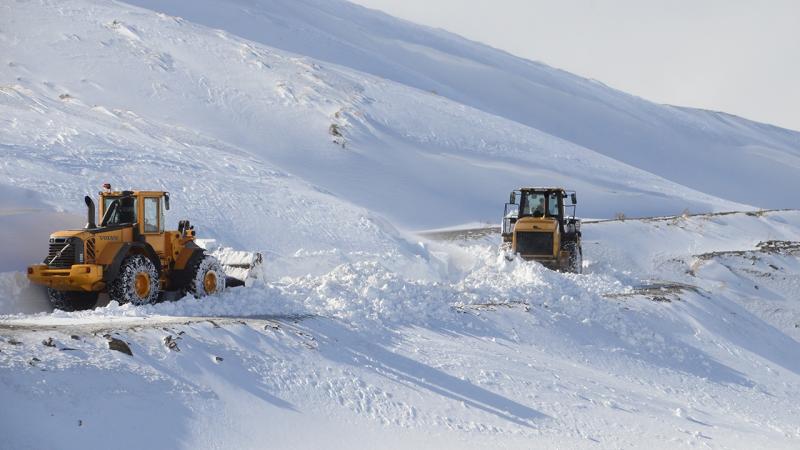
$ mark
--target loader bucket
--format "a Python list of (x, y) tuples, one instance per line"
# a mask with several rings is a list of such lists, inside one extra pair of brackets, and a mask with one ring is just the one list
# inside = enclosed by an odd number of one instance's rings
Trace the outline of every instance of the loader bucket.
[(226, 275), (226, 284), (228, 287), (247, 286), (251, 285), (253, 280), (258, 278), (259, 268), (263, 262), (263, 257), (261, 253), (255, 252), (236, 250), (230, 248), (218, 246), (214, 240), (197, 240), (198, 245), (206, 249), (206, 253), (216, 258), (220, 263)]

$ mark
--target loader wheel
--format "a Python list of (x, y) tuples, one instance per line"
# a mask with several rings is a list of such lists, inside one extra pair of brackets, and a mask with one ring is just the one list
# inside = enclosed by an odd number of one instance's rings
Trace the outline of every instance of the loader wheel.
[(109, 297), (111, 301), (116, 301), (120, 304), (131, 303), (135, 305), (139, 305), (155, 303), (159, 297), (159, 275), (154, 265), (150, 259), (142, 255), (130, 255), (122, 261), (117, 278), (112, 281), (109, 290)]
[(49, 300), (52, 306), (56, 309), (69, 312), (74, 311), (90, 309), (94, 308), (97, 302), (99, 293), (95, 292), (60, 291), (49, 288), (47, 290)]
[(191, 271), (192, 276), (186, 291), (197, 298), (220, 293), (226, 288), (226, 276), (218, 260), (211, 256), (205, 256), (192, 264)]
[(571, 243), (567, 245), (567, 247), (569, 253), (568, 266), (568, 270), (573, 273), (580, 274), (582, 273), (582, 250), (581, 246), (575, 243)]

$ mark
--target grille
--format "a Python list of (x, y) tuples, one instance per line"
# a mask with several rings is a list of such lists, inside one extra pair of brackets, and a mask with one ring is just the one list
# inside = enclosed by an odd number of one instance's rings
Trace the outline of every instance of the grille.
[(68, 238), (50, 238), (48, 255), (44, 262), (51, 268), (70, 268), (75, 262), (75, 253), (76, 249), (74, 243), (80, 243), (79, 239), (72, 240)]
[(544, 232), (518, 232), (516, 238), (516, 252), (525, 255), (553, 255), (553, 234)]
[(93, 238), (89, 238), (86, 242), (86, 262), (94, 262), (95, 258), (95, 238), (91, 237)]

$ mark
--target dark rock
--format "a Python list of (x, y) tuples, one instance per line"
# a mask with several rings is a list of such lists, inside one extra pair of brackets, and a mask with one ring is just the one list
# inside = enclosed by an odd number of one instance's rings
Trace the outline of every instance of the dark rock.
[(171, 336), (173, 335), (169, 335), (164, 338), (164, 343), (167, 347), (168, 348), (173, 351), (180, 352), (180, 349), (177, 344), (177, 340), (181, 338), (176, 339)]
[(130, 356), (134, 356), (128, 344), (125, 342), (119, 339), (111, 337), (108, 337), (108, 345), (109, 349), (124, 353)]

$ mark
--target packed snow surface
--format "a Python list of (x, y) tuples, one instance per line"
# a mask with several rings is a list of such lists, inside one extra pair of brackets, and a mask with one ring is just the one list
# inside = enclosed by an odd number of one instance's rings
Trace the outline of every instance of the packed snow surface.
[[(800, 442), (800, 260), (800, 212), (757, 209), (800, 206), (786, 193), (800, 189), (798, 133), (718, 113), (656, 105), (555, 69), (340, 1), (37, 1), (0, 3), (0, 318), (0, 448), (264, 448), (374, 448), (687, 447), (796, 448)], [(84, 224), (83, 194), (94, 195), (104, 181), (120, 189), (162, 189), (172, 192), (171, 224), (186, 217), (231, 260), (260, 252), (265, 258), (252, 285), (215, 296), (135, 307), (102, 300), (94, 311), (53, 312), (41, 288), (29, 284), (23, 271), (45, 255), (48, 232)], [(455, 224), (497, 223), (509, 190), (524, 185), (561, 185), (578, 191), (580, 215), (599, 218), (671, 215), (662, 219), (600, 221), (584, 224), (584, 275), (562, 274), (505, 255), (490, 228), (465, 240), (435, 241), (408, 230), (435, 229), (458, 236)]]

